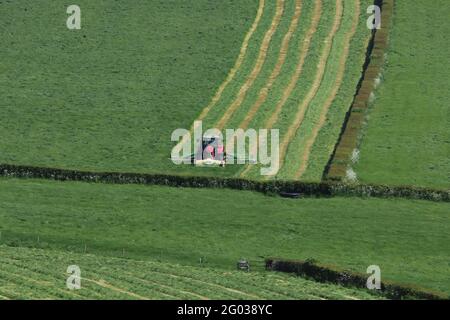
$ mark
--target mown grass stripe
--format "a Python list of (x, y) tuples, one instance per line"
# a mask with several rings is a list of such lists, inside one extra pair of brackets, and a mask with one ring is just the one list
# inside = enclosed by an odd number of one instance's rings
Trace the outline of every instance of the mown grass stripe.
[(303, 0), (296, 0), (295, 12), (287, 33), (285, 35), (282, 42), (280, 49), (279, 56), (274, 68), (265, 85), (260, 91), (256, 101), (252, 106), (243, 120), (238, 127), (244, 129), (246, 129), (253, 118), (258, 111), (261, 106), (266, 100), (270, 91), (281, 72), (283, 66), (286, 60), (287, 56), (288, 49), (292, 38), (298, 27), (299, 22), (302, 11), (303, 4)]
[[(296, 87), (302, 73), (304, 64), (309, 53), (312, 38), (316, 32), (320, 19), (322, 12), (322, 0), (317, 0), (315, 3), (315, 7), (313, 15), (309, 29), (303, 42), (300, 49), (301, 53), (296, 67), (295, 72), (292, 76), (288, 85), (283, 92), (281, 99), (278, 102), (276, 106), (274, 111), (271, 116), (267, 121), (264, 126), (264, 128), (268, 129), (272, 128), (274, 124), (277, 120), (282, 109)], [(246, 176), (249, 171), (254, 165), (247, 164), (246, 168), (241, 172), (240, 176), (242, 177)]]
[(115, 292), (124, 294), (140, 300), (151, 300), (151, 298), (146, 297), (127, 290), (122, 288), (117, 287), (109, 283), (102, 279), (98, 280), (91, 279), (83, 277), (83, 280), (89, 282), (93, 283), (106, 289), (108, 289)]
[(359, 0), (354, 0), (355, 4), (355, 11), (353, 19), (351, 31), (346, 36), (344, 41), (345, 43), (341, 57), (339, 61), (339, 68), (335, 83), (327, 99), (322, 107), (318, 123), (314, 127), (306, 143), (305, 149), (303, 151), (301, 157), (300, 165), (294, 176), (295, 179), (299, 179), (306, 170), (311, 150), (319, 132), (323, 126), (326, 120), (326, 116), (330, 107), (335, 99), (338, 92), (342, 85), (345, 73), (347, 59), (348, 59), (351, 42), (357, 30), (361, 9), (361, 5)]
[(209, 286), (221, 289), (222, 290), (241, 295), (249, 297), (253, 299), (262, 299), (261, 297), (235, 289), (231, 288), (218, 284), (210, 282), (208, 282), (204, 280), (197, 279), (192, 276), (188, 276), (184, 274), (176, 274), (172, 273), (164, 272), (160, 270), (156, 271), (157, 270), (152, 270), (152, 273), (157, 273), (178, 279), (181, 279), (194, 282), (200, 283)]
[(247, 78), (245, 82), (241, 87), (235, 99), (231, 104), (224, 112), (223, 116), (221, 118), (214, 127), (220, 130), (224, 128), (225, 125), (234, 113), (240, 106), (244, 100), (248, 91), (252, 86), (254, 82), (259, 75), (266, 60), (269, 46), (271, 42), (273, 36), (276, 31), (284, 13), (284, 8), (285, 0), (277, 0), (276, 13), (273, 19), (270, 27), (267, 31), (263, 39), (263, 41), (259, 50), (259, 53), (252, 71)]
[(294, 120), (288, 129), (280, 144), (279, 163), (280, 168), (282, 168), (285, 160), (286, 153), (288, 146), (298, 130), (298, 129), (303, 121), (305, 114), (311, 102), (318, 93), (325, 71), (328, 59), (331, 51), (333, 40), (340, 27), (343, 14), (343, 0), (336, 0), (336, 13), (332, 29), (325, 41), (326, 44), (322, 52), (313, 84), (304, 100), (300, 104), (297, 110)]

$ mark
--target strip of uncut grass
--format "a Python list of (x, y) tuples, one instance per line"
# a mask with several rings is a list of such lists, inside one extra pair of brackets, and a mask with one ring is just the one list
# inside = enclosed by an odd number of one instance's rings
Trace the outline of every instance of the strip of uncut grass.
[(253, 69), (256, 60), (260, 54), (261, 49), (264, 37), (267, 33), (276, 17), (277, 1), (266, 1), (263, 14), (257, 28), (249, 42), (246, 56), (242, 63), (233, 80), (227, 86), (222, 94), (221, 99), (217, 102), (215, 107), (211, 110), (203, 120), (203, 126), (209, 128), (213, 127), (216, 122), (221, 118), (225, 109), (231, 104), (233, 99), (238, 95), (239, 91)]
[(354, 19), (354, 0), (343, 2), (343, 15), (340, 27), (335, 35), (325, 67), (325, 71), (321, 82), (314, 97), (310, 101), (309, 105), (304, 110), (305, 112), (296, 133), (286, 151), (286, 161), (284, 166), (279, 171), (278, 177), (284, 179), (294, 179), (296, 172), (301, 164), (300, 156), (306, 148), (306, 143), (308, 138), (311, 134), (315, 125), (319, 120), (321, 107), (325, 104), (330, 92), (332, 91), (336, 84), (336, 78), (341, 67), (342, 53), (344, 49), (346, 39), (351, 32), (353, 17)]
[[(269, 97), (269, 101), (262, 107), (260, 113), (254, 118), (254, 123), (264, 123), (264, 127), (280, 129), (280, 138), (287, 132), (283, 129), (288, 127), (292, 120), (292, 115), (296, 112), (299, 103), (306, 95), (312, 84), (312, 80), (316, 73), (320, 57), (317, 53), (322, 51), (325, 44), (324, 40), (330, 32), (335, 16), (335, 4), (330, 2), (325, 2), (320, 11), (319, 21), (317, 24), (317, 30), (315, 30), (316, 22), (313, 20), (309, 26), (308, 32), (311, 37), (310, 43), (306, 46), (301, 42), (302, 49), (300, 49), (305, 56), (305, 61), (297, 61), (297, 67), (301, 66), (291, 78), (284, 89), (283, 95), (288, 97), (286, 101), (282, 95), (275, 97)], [(259, 166), (249, 165), (240, 175), (247, 176), (256, 179), (261, 178), (259, 171)]]
[(317, 72), (310, 90), (303, 101), (299, 105), (292, 122), (288, 128), (280, 143), (279, 159), (280, 171), (279, 176), (282, 176), (284, 164), (288, 147), (292, 140), (295, 136), (304, 119), (306, 113), (309, 109), (311, 103), (317, 95), (322, 85), (324, 78), (326, 69), (332, 49), (332, 46), (336, 35), (341, 28), (343, 16), (343, 2), (339, 0), (336, 3), (336, 15), (331, 32), (325, 41), (326, 42), (317, 68)]
[[(262, 74), (261, 80), (265, 82), (260, 86), (255, 85), (254, 88), (259, 90), (253, 90), (249, 92), (248, 97), (241, 106), (235, 113), (229, 122), (229, 127), (247, 129), (250, 122), (267, 99), (269, 95), (273, 93), (275, 83), (279, 81), (279, 77), (285, 75), (281, 73), (290, 70), (289, 66), (295, 58), (296, 52), (295, 48), (301, 32), (300, 21), (307, 21), (308, 17), (308, 2), (303, 0), (295, 0), (291, 9), (290, 5), (286, 10), (293, 13), (289, 26), (283, 36), (282, 41), (279, 46), (276, 54), (268, 57), (268, 66), (272, 67), (270, 74), (266, 77)], [(274, 41), (274, 46), (277, 44)]]
[[(322, 179), (324, 169), (333, 151), (342, 127), (346, 113), (353, 99), (357, 82), (361, 74), (367, 48), (371, 33), (366, 26), (366, 20), (367, 16), (364, 10), (362, 10), (359, 24), (357, 31), (351, 44), (350, 54), (347, 60), (347, 65), (344, 80), (337, 96), (328, 112), (326, 122), (320, 131), (311, 151), (309, 163), (307, 168), (302, 177), (302, 180), (314, 181), (318, 181)], [(362, 1), (361, 9), (369, 6), (373, 1)]]
[[(350, 289), (330, 284), (323, 284), (289, 275), (270, 272), (245, 272), (233, 271), (224, 273), (218, 270), (172, 264), (120, 259), (86, 254), (77, 254), (59, 251), (21, 248), (12, 248), (1, 246), (1, 257), (9, 258), (13, 256), (21, 260), (19, 264), (15, 265), (15, 271), (29, 275), (29, 264), (40, 271), (38, 275), (32, 275), (38, 278), (46, 273), (51, 274), (66, 267), (67, 261), (73, 261), (82, 269), (81, 282), (82, 289), (74, 292), (87, 298), (93, 298), (86, 295), (86, 286), (92, 283), (104, 289), (101, 296), (95, 298), (112, 299), (120, 299), (129, 298), (136, 299), (147, 297), (166, 299), (176, 298), (181, 299), (308, 299), (374, 299), (374, 296), (363, 290)], [(58, 292), (58, 282), (52, 282), (53, 286), (44, 285), (31, 288), (25, 283), (14, 283), (18, 293), (16, 297), (25, 298), (53, 298), (60, 299), (66, 297), (54, 294), (53, 290)], [(72, 290), (67, 294), (74, 294)], [(82, 275), (87, 274), (88, 279)], [(162, 288), (166, 293), (161, 292)]]
[(333, 103), (342, 85), (347, 67), (347, 60), (349, 56), (351, 42), (357, 30), (358, 25), (361, 12), (361, 5), (360, 0), (355, 0), (355, 5), (354, 9), (351, 29), (344, 38), (344, 45), (339, 62), (339, 68), (336, 75), (335, 83), (321, 109), (319, 117), (310, 134), (306, 141), (305, 147), (301, 154), (300, 160), (301, 159), (299, 168), (295, 172), (294, 178), (298, 179), (303, 175), (307, 167), (313, 145), (320, 131), (323, 127), (327, 119), (327, 115), (331, 106)]
[(276, 11), (274, 18), (270, 27), (264, 36), (260, 50), (254, 66), (251, 72), (242, 86), (239, 91), (232, 103), (224, 110), (222, 115), (214, 127), (222, 130), (229, 119), (232, 115), (240, 106), (245, 98), (248, 91), (253, 85), (256, 80), (260, 74), (263, 67), (266, 61), (270, 44), (271, 44), (272, 38), (276, 31), (282, 19), (285, 12), (285, 0), (277, 0)]
[[(301, 259), (314, 258), (321, 262), (364, 273), (368, 265), (377, 264), (382, 268), (384, 279), (416, 284), (450, 293), (450, 283), (448, 279), (450, 243), (449, 230), (449, 203), (392, 199), (368, 199), (338, 197), (327, 199), (304, 198), (298, 201), (268, 197), (257, 193), (222, 189), (197, 189), (150, 186), (96, 184), (31, 180), (0, 179), (0, 220), (1, 242), (8, 245), (48, 247), (80, 252), (97, 253), (141, 259), (150, 259), (196, 266), (202, 256), (206, 266), (234, 269), (237, 260), (243, 256), (251, 261), (254, 270), (263, 270), (262, 257), (279, 256), (289, 259)], [(214, 202), (214, 210), (206, 205)]]

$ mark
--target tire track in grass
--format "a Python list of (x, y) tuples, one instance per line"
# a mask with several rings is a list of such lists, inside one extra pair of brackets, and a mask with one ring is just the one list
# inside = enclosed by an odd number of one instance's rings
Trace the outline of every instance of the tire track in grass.
[(341, 57), (339, 61), (339, 65), (338, 74), (337, 73), (335, 84), (327, 99), (322, 107), (318, 123), (314, 126), (310, 136), (306, 143), (304, 152), (302, 152), (300, 168), (295, 172), (295, 179), (299, 179), (303, 175), (306, 170), (313, 145), (321, 129), (325, 123), (327, 114), (341, 87), (345, 76), (346, 64), (349, 54), (351, 42), (357, 30), (361, 9), (360, 0), (355, 0), (355, 13), (353, 19), (351, 30), (346, 36), (344, 42), (345, 43)]
[(187, 279), (187, 281), (191, 281), (217, 288), (227, 291), (234, 294), (237, 294), (249, 297), (253, 299), (256, 299), (261, 300), (262, 298), (258, 296), (235, 289), (231, 288), (218, 284), (194, 278), (189, 276), (176, 274), (165, 272), (152, 270), (152, 272), (161, 274), (172, 277), (176, 279)]
[[(260, 0), (256, 16), (254, 21), (251, 27), (247, 33), (242, 44), (238, 57), (233, 67), (229, 72), (224, 82), (220, 86), (210, 102), (202, 111), (196, 120), (203, 120), (207, 116), (209, 112), (217, 103), (221, 98), (224, 91), (229, 84), (234, 78), (241, 66), (246, 56), (249, 43), (259, 24), (263, 15), (265, 7), (265, 0)], [(187, 138), (187, 135), (182, 138), (182, 140), (176, 146), (176, 148), (181, 148)], [(191, 133), (194, 129), (194, 125), (192, 125), (190, 131)]]
[(82, 280), (85, 281), (90, 282), (102, 287), (103, 288), (108, 289), (115, 292), (127, 295), (140, 300), (151, 300), (150, 298), (146, 297), (140, 295), (122, 288), (117, 287), (109, 283), (102, 279), (98, 280), (91, 279), (83, 277)]
[(303, 121), (307, 109), (319, 90), (324, 76), (327, 63), (332, 48), (333, 40), (341, 24), (343, 12), (343, 0), (336, 0), (336, 11), (332, 29), (325, 41), (326, 45), (323, 49), (317, 68), (316, 76), (314, 80), (313, 84), (304, 100), (300, 104), (299, 106), (293, 122), (289, 127), (280, 145), (279, 152), (279, 168), (282, 168), (285, 158), (288, 146), (295, 135)]
[(195, 297), (198, 299), (205, 300), (210, 300), (208, 297), (189, 291), (184, 290), (175, 288), (170, 286), (168, 286), (152, 280), (144, 279), (136, 277), (129, 273), (127, 273), (129, 276), (134, 278), (138, 281), (143, 282), (141, 283), (155, 284), (160, 286), (160, 287), (168, 289), (168, 290), (177, 291), (181, 293)]
[(128, 272), (124, 272), (127, 276), (124, 278), (119, 278), (115, 277), (115, 279), (122, 281), (129, 282), (131, 278), (132, 280), (133, 278), (135, 282), (138, 282), (142, 284), (143, 282), (151, 286), (156, 287), (156, 289), (150, 287), (145, 287), (145, 289), (149, 289), (152, 291), (157, 291), (158, 294), (162, 295), (171, 299), (179, 300), (184, 298), (181, 296), (176, 296), (163, 291), (161, 291), (161, 289), (165, 289), (169, 291), (176, 291), (176, 289), (172, 287), (162, 284), (161, 283), (157, 281), (144, 279), (137, 277), (132, 274)]
[[(303, 67), (310, 48), (312, 38), (316, 32), (322, 13), (322, 0), (316, 0), (315, 7), (311, 23), (304, 40), (302, 45), (300, 49), (301, 53), (299, 60), (296, 67), (295, 72), (291, 78), (289, 83), (283, 92), (281, 99), (278, 102), (272, 115), (265, 124), (264, 128), (271, 129), (277, 120), (282, 109), (291, 95), (294, 90), (303, 71)], [(239, 176), (244, 177), (253, 166), (247, 164), (247, 166)], [(242, 129), (242, 123), (240, 127)]]
[(220, 130), (222, 130), (225, 125), (234, 113), (240, 106), (244, 100), (246, 96), (248, 91), (252, 86), (254, 82), (259, 75), (261, 71), (266, 60), (269, 46), (271, 42), (272, 38), (278, 27), (284, 13), (284, 8), (285, 0), (277, 0), (276, 8), (276, 12), (271, 24), (264, 37), (261, 45), (259, 51), (259, 53), (252, 71), (245, 82), (241, 87), (235, 99), (231, 104), (225, 111), (221, 119), (217, 123), (214, 127)]
[(266, 100), (270, 91), (281, 72), (283, 66), (286, 60), (290, 42), (292, 38), (298, 27), (299, 21), (301, 15), (303, 4), (303, 0), (296, 0), (295, 12), (287, 33), (285, 35), (282, 41), (278, 58), (274, 68), (265, 85), (260, 91), (257, 99), (248, 112), (244, 119), (238, 127), (245, 130), (261, 106)]

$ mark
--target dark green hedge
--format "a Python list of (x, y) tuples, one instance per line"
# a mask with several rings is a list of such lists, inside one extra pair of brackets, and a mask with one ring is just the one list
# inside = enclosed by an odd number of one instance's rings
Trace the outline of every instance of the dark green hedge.
[[(348, 287), (366, 288), (366, 282), (369, 275), (343, 270), (333, 266), (323, 265), (313, 261), (302, 261), (288, 260), (272, 258), (265, 259), (267, 270), (291, 273), (320, 282), (325, 282), (337, 284)], [(382, 281), (381, 286), (381, 290), (372, 292), (380, 294), (390, 299), (415, 299), (438, 300), (449, 299), (449, 296), (443, 293), (437, 292), (422, 288), (408, 285), (401, 284), (389, 281)]]
[(201, 188), (224, 188), (262, 192), (266, 194), (299, 193), (304, 196), (316, 196), (320, 197), (343, 196), (384, 197), (396, 197), (414, 199), (450, 202), (450, 190), (441, 190), (404, 186), (392, 187), (380, 185), (350, 185), (335, 181), (315, 182), (285, 181), (276, 180), (272, 181), (260, 181), (232, 178), (169, 175), (157, 174), (124, 173), (112, 172), (90, 172), (60, 169), (0, 164), (0, 175), (8, 177), (48, 179), (63, 181), (76, 181), (124, 184), (138, 184)]
[(368, 47), (367, 57), (362, 76), (353, 102), (347, 115), (337, 144), (329, 162), (325, 169), (324, 178), (328, 180), (341, 181), (345, 178), (347, 168), (350, 164), (351, 155), (353, 151), (358, 145), (359, 140), (365, 119), (365, 113), (369, 105), (370, 97), (375, 88), (375, 84), (377, 77), (381, 74), (385, 59), (385, 55), (388, 45), (389, 31), (392, 19), (394, 8), (394, 0), (376, 0), (375, 4), (379, 5), (382, 9), (382, 26), (380, 30), (374, 30), (373, 35)]

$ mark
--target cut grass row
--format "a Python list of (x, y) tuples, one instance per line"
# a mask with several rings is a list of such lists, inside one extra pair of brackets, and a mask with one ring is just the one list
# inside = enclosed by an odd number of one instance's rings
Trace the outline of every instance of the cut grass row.
[[(255, 170), (242, 172), (241, 167), (231, 166), (224, 169), (203, 169), (173, 165), (169, 158), (171, 148), (170, 135), (175, 128), (191, 127), (193, 119), (204, 119), (204, 127), (241, 127), (263, 128), (268, 123), (281, 130), (283, 151), (291, 143), (294, 156), (287, 155), (289, 163), (299, 163), (299, 155), (309, 151), (298, 150), (294, 136), (305, 137), (313, 133), (310, 144), (313, 148), (311, 158), (314, 159), (314, 137), (324, 132), (328, 139), (327, 147), (337, 139), (337, 131), (329, 131), (329, 122), (321, 130), (309, 128), (297, 130), (304, 115), (306, 122), (310, 121), (306, 107), (299, 111), (299, 104), (309, 105), (306, 97), (314, 79), (321, 79), (320, 72), (331, 73), (339, 62), (332, 50), (329, 61), (320, 61), (318, 54), (332, 44), (322, 42), (331, 36), (337, 8), (344, 7), (343, 23), (351, 20), (349, 8), (358, 0), (330, 2), (306, 0), (255, 1), (240, 2), (238, 10), (227, 2), (222, 4), (198, 3), (179, 9), (176, 3), (142, 2), (128, 6), (119, 1), (106, 16), (100, 4), (80, 3), (85, 9), (85, 31), (72, 33), (56, 28), (54, 19), (49, 19), (35, 30), (28, 23), (20, 27), (6, 19), (3, 30), (5, 36), (31, 34), (25, 41), (12, 42), (3, 54), (6, 68), (0, 80), (13, 86), (14, 95), (5, 92), (6, 125), (2, 129), (0, 161), (10, 163), (97, 171), (166, 172), (188, 174), (229, 176), (239, 174), (259, 178)], [(132, 17), (141, 15), (149, 5), (165, 22), (151, 21), (164, 28), (172, 20), (177, 22), (147, 37), (138, 37), (142, 32)], [(59, 6), (47, 1), (41, 7), (31, 6), (31, 14), (41, 17), (59, 11)], [(31, 60), (26, 57), (13, 58), (12, 51), (23, 51), (35, 42), (43, 44)], [(77, 62), (83, 66), (76, 75), (71, 71), (61, 67), (68, 60)], [(23, 69), (24, 61), (32, 61), (34, 66), (20, 76), (14, 75), (14, 70)], [(348, 59), (359, 60), (361, 51), (352, 49)], [(6, 4), (13, 18), (24, 12)], [(354, 38), (354, 46), (359, 48), (365, 44), (363, 36)], [(343, 87), (352, 87), (354, 75), (344, 78)], [(288, 168), (279, 177), (295, 178), (295, 172)], [(51, 68), (43, 57), (54, 56), (58, 55)], [(105, 22), (109, 19), (118, 23), (105, 31)], [(327, 86), (334, 80), (325, 78), (316, 85)], [(327, 95), (327, 88), (316, 93), (322, 99)], [(211, 52), (218, 60), (211, 61), (205, 52)], [(185, 10), (195, 12), (192, 19), (188, 19)], [(339, 96), (350, 97), (349, 92), (340, 90)], [(328, 152), (319, 152), (321, 159), (328, 158)], [(332, 128), (337, 128), (341, 122), (332, 120)], [(77, 43), (70, 51), (66, 49), (68, 43)], [(346, 112), (345, 105), (336, 114), (342, 115)], [(160, 65), (159, 55), (164, 57), (164, 66)], [(97, 55), (86, 48), (97, 49)], [(340, 34), (350, 29), (340, 28)], [(317, 62), (323, 67), (316, 70)], [(42, 32), (49, 27), (52, 32)], [(74, 58), (75, 52), (82, 54)], [(119, 28), (123, 24), (128, 28)]]
[[(311, 8), (308, 17), (311, 22), (308, 32), (303, 32), (300, 36), (301, 41), (306, 41), (307, 45), (303, 44), (302, 49), (293, 54), (294, 58), (290, 64), (291, 71), (281, 75), (290, 81), (279, 82), (280, 86), (271, 91), (272, 96), (267, 99), (267, 106), (257, 107), (262, 111), (253, 117), (257, 120), (251, 122), (251, 127), (272, 128), (281, 128), (280, 156), (282, 168), (277, 177), (288, 179), (299, 178), (306, 172), (309, 180), (320, 180), (328, 158), (331, 154), (339, 133), (339, 129), (349, 106), (360, 74), (367, 42), (370, 32), (365, 27), (363, 13), (361, 9), (368, 1), (339, 2), (334, 3), (324, 3), (318, 33), (314, 22), (317, 18), (317, 10), (312, 19)], [(259, 178), (259, 166), (247, 166), (239, 175)], [(327, 139), (325, 148), (322, 141), (319, 147), (321, 151), (319, 162), (316, 156), (316, 138), (321, 137), (324, 130)], [(329, 113), (333, 115), (339, 114), (342, 121), (337, 121), (334, 117), (330, 126)], [(308, 169), (311, 156), (314, 160), (312, 175)], [(315, 9), (322, 5), (320, 1), (315, 3)], [(318, 57), (314, 52), (322, 52)], [(244, 114), (249, 110), (243, 108)], [(307, 59), (303, 60), (306, 53)], [(329, 112), (330, 108), (336, 109)], [(242, 123), (246, 124), (245, 118)], [(309, 44), (311, 38), (313, 43)]]
[(31, 246), (136, 258), (141, 260), (150, 259), (197, 266), (201, 257), (205, 266), (232, 269), (241, 257), (249, 259), (255, 270), (262, 270), (265, 257), (273, 256), (303, 260), (314, 258), (320, 262), (363, 273), (369, 265), (379, 265), (385, 279), (450, 293), (449, 271), (450, 229), (449, 203), (395, 199), (323, 198), (319, 199), (307, 198), (298, 201), (269, 197), (246, 191), (176, 188), (148, 186), (50, 182), (43, 180), (0, 179), (0, 230), (2, 243), (17, 246)]
[[(174, 264), (107, 257), (50, 250), (19, 248), (0, 246), (0, 299), (131, 299), (135, 300), (146, 299), (192, 299), (197, 300), (220, 299), (363, 299), (381, 298), (363, 290), (344, 288), (335, 285), (321, 284), (293, 276), (267, 272), (247, 272), (231, 271), (225, 272), (205, 267), (196, 267)], [(69, 290), (66, 285), (66, 281), (69, 276), (66, 272), (68, 265), (77, 265), (81, 270), (81, 290)]]

